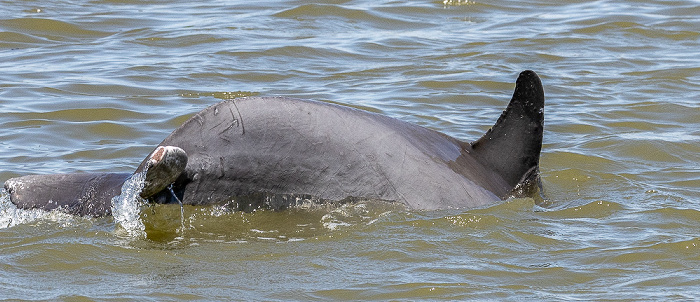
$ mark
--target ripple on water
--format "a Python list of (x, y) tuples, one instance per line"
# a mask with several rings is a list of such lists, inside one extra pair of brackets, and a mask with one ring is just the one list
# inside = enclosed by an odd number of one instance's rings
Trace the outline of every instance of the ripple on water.
[[(344, 19), (350, 23), (363, 23), (363, 27), (367, 26), (379, 29), (392, 29), (398, 26), (402, 28), (413, 29), (426, 27), (423, 23), (406, 21), (382, 14), (380, 12), (360, 9), (354, 9), (338, 5), (324, 4), (304, 4), (299, 6), (281, 11), (272, 16), (293, 19), (300, 21), (307, 21), (319, 22), (319, 18), (339, 18)], [(336, 27), (347, 22), (332, 22)]]
[(112, 32), (107, 32), (90, 29), (86, 29), (87, 25), (78, 25), (73, 23), (51, 19), (37, 18), (18, 18), (14, 19), (7, 19), (0, 21), (1, 26), (15, 31), (29, 34), (29, 35), (47, 39), (54, 41), (64, 42), (73, 41), (80, 39), (90, 40), (109, 36), (113, 34)]
[(0, 47), (7, 48), (15, 48), (23, 46), (31, 45), (44, 44), (51, 42), (47, 39), (26, 34), (14, 32), (0, 32)]

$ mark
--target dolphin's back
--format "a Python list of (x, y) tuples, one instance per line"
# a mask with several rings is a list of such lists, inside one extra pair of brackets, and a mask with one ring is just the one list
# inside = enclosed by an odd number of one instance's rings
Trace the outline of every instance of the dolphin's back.
[(309, 196), (326, 200), (342, 200), (348, 198), (358, 198), (400, 201), (415, 209), (428, 209), (482, 206), (500, 198), (487, 188), (505, 187), (503, 180), (466, 153), (470, 146), (441, 133), (384, 116), (348, 107), (321, 102), (284, 98), (251, 97), (225, 101), (210, 107), (191, 118), (160, 144), (183, 148), (189, 156), (185, 174), (175, 186), (181, 192), (183, 202), (191, 204), (203, 204), (228, 201), (237, 197), (260, 193)]

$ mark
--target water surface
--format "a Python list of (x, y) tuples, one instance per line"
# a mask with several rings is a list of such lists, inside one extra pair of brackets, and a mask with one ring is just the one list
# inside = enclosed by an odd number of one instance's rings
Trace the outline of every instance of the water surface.
[(149, 239), (136, 239), (116, 230), (112, 218), (93, 219), (13, 209), (3, 192), (0, 201), (0, 299), (53, 300), (323, 300), (563, 300), (648, 300), (691, 299), (699, 295), (700, 277), (700, 47), (700, 3), (696, 1), (429, 1), (206, 1), (0, 1), (0, 182), (19, 175), (73, 172), (131, 172), (162, 139), (196, 112), (223, 99), (251, 95), (282, 95), (334, 102), (377, 112), (434, 129), (471, 142), (492, 125), (509, 101), (518, 72), (533, 68), (543, 79), (547, 100), (541, 172), (548, 204), (540, 206), (530, 199), (512, 200), (483, 209), (436, 212), (415, 212), (375, 203), (242, 213), (215, 207), (185, 207), (186, 230), (180, 230), (180, 209), (175, 206), (146, 207), (141, 214)]

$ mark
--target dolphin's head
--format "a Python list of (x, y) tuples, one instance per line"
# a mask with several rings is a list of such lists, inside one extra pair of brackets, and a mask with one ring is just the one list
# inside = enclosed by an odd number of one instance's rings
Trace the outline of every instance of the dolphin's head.
[(147, 199), (166, 189), (175, 182), (185, 169), (188, 159), (186, 152), (181, 148), (173, 146), (158, 146), (136, 172), (146, 171), (144, 186), (140, 194), (142, 198)]

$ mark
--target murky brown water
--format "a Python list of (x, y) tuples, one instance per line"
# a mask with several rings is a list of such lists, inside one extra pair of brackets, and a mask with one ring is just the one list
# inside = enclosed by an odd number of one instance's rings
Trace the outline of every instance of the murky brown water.
[(550, 207), (544, 208), (527, 199), (509, 201), (486, 209), (439, 212), (412, 212), (382, 204), (364, 204), (273, 212), (238, 213), (211, 207), (185, 207), (186, 231), (178, 233), (180, 209), (169, 205), (144, 209), (142, 215), (150, 240), (134, 240), (116, 231), (112, 218), (93, 219), (15, 210), (4, 195), (0, 196), (0, 299), (55, 300), (146, 300), (484, 300), (651, 300), (692, 299), (700, 294), (700, 36), (699, 1), (598, 1), (594, 2), (494, 1), (332, 1), (313, 3), (298, 1), (229, 2), (225, 1), (0, 1), (0, 182), (19, 175), (85, 171), (131, 172), (162, 139), (194, 113), (225, 98), (243, 95), (281, 95), (332, 101), (371, 110), (432, 128), (465, 140), (474, 140), (492, 125), (509, 100), (518, 72), (531, 68), (542, 76), (547, 98), (545, 134), (541, 170)]

